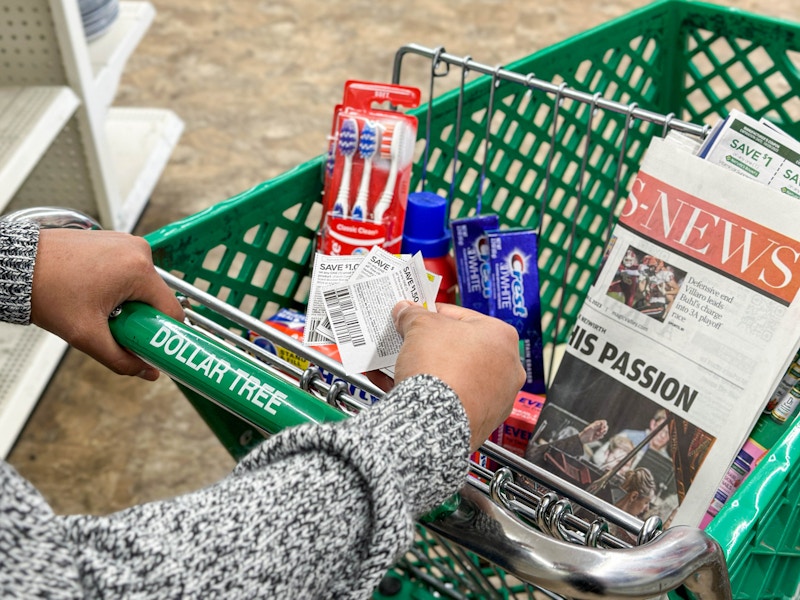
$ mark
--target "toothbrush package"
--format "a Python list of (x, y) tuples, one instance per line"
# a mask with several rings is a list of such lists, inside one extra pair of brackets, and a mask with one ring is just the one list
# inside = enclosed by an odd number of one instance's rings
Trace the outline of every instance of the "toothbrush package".
[(388, 105), (410, 109), (420, 104), (420, 91), (416, 88), (390, 84), (356, 81), (349, 81), (345, 84), (343, 102), (335, 107), (324, 177), (323, 205), (324, 217), (318, 240), (318, 249), (325, 254), (344, 255), (365, 253), (375, 245), (394, 253), (400, 251), (417, 131), (417, 118), (397, 110), (389, 110)]

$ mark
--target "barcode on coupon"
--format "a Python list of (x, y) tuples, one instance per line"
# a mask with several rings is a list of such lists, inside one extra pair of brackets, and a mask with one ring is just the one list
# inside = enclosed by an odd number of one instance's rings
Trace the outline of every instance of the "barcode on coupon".
[(351, 344), (356, 347), (366, 345), (365, 337), (357, 318), (357, 313), (349, 289), (345, 288), (330, 290), (323, 292), (324, 298), (329, 311), (332, 328), (336, 333), (340, 344)]
[(306, 339), (306, 342), (311, 344), (325, 342), (330, 342), (330, 340), (323, 334), (318, 331), (318, 328), (321, 320), (317, 318), (312, 318), (307, 321), (306, 328), (308, 335)]

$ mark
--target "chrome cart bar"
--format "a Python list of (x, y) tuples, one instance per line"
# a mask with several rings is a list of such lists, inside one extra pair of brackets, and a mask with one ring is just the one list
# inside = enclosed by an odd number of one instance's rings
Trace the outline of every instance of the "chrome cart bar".
[(532, 74), (520, 74), (497, 66), (493, 67), (476, 61), (467, 56), (461, 57), (446, 53), (443, 48), (431, 48), (413, 43), (400, 47), (395, 55), (392, 80), (396, 84), (401, 82), (402, 66), (404, 58), (408, 55), (416, 55), (431, 59), (434, 72), (441, 64), (457, 66), (465, 71), (472, 71), (493, 77), (498, 81), (506, 81), (515, 83), (533, 90), (539, 90), (563, 99), (568, 99), (592, 105), (596, 108), (628, 116), (630, 118), (652, 123), (687, 134), (703, 137), (708, 133), (709, 127), (695, 124), (677, 119), (671, 114), (666, 115), (640, 108), (634, 104), (626, 104), (606, 99), (596, 94), (592, 94), (549, 81), (537, 78)]

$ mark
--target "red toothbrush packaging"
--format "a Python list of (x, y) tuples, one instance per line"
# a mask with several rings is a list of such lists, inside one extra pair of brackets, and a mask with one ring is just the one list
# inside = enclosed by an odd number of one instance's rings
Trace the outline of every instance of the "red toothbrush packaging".
[(416, 88), (399, 85), (352, 80), (345, 83), (343, 103), (335, 107), (324, 179), (323, 204), (324, 216), (318, 239), (318, 250), (326, 254), (343, 255), (365, 253), (377, 245), (393, 253), (400, 252), (417, 132), (417, 118), (389, 107), (416, 108), (420, 102), (420, 91)]

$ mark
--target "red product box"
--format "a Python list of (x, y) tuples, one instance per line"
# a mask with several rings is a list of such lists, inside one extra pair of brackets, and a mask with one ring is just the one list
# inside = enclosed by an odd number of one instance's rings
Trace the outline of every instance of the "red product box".
[(496, 431), (498, 439), (496, 443), (505, 449), (518, 455), (523, 456), (533, 433), (546, 398), (542, 395), (519, 391), (515, 403), (510, 415)]

